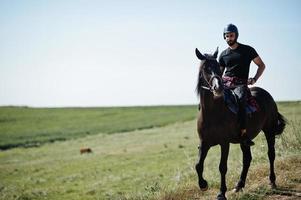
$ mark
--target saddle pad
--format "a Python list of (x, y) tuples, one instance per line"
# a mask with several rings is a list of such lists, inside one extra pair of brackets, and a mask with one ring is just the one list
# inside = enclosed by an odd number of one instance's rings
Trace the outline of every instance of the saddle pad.
[[(224, 92), (224, 100), (227, 106), (233, 113), (237, 114), (239, 109), (238, 102), (237, 102), (235, 94), (229, 89), (225, 89)], [(258, 111), (259, 111), (259, 107), (256, 101), (256, 100), (251, 94), (250, 89), (248, 93), (247, 91), (248, 96), (247, 97), (247, 101), (245, 109), (247, 114), (252, 113)]]

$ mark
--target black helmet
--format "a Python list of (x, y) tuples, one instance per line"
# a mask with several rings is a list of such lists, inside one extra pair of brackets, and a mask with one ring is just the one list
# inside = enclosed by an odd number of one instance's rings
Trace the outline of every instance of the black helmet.
[(239, 34), (238, 31), (237, 27), (233, 24), (228, 24), (224, 29), (223, 36), (225, 40), (225, 34), (227, 33), (234, 32), (236, 35), (236, 39), (237, 39)]

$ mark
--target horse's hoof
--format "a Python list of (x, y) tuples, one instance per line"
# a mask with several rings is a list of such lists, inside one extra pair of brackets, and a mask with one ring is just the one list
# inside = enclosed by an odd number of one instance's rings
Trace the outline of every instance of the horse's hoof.
[(242, 192), (243, 188), (241, 187), (236, 187), (231, 191), (235, 193)]
[(199, 186), (201, 191), (205, 191), (208, 190), (208, 184), (206, 180), (199, 182)]
[(218, 193), (217, 200), (227, 200), (226, 196), (224, 194), (220, 193), (219, 195)]
[(207, 186), (203, 188), (200, 188), (201, 191), (207, 191), (208, 190), (208, 186)]
[(270, 183), (271, 189), (277, 189), (277, 185), (274, 183), (276, 182), (272, 182)]

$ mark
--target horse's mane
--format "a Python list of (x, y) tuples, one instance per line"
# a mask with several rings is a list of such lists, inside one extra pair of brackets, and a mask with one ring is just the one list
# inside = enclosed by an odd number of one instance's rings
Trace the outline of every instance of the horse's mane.
[(202, 62), (200, 65), (200, 68), (198, 76), (198, 80), (196, 88), (196, 92), (199, 97), (201, 95), (202, 85), (203, 84), (202, 77), (202, 75), (203, 77), (201, 68)]

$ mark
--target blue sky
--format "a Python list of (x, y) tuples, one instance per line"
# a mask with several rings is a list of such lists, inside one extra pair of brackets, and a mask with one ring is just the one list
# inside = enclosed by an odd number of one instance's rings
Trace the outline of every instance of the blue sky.
[[(297, 60), (301, 51), (300, 43), (301, 27), (300, 1), (213, 1), (120, 1), (94, 1), (90, 0), (74, 1), (61, 0), (57, 1), (18, 1), (0, 0), (0, 105), (51, 106), (117, 106), (179, 104), (196, 104), (198, 100), (195, 90), (199, 62), (193, 52), (197, 46), (202, 52), (211, 53), (219, 46), (220, 51), (227, 47), (222, 35), (223, 27), (230, 22), (237, 25), (240, 33), (239, 42), (253, 46), (266, 64), (266, 70), (256, 85), (267, 89), (276, 100), (301, 100), (301, 65)], [(255, 75), (256, 66), (252, 63), (250, 77)]]

